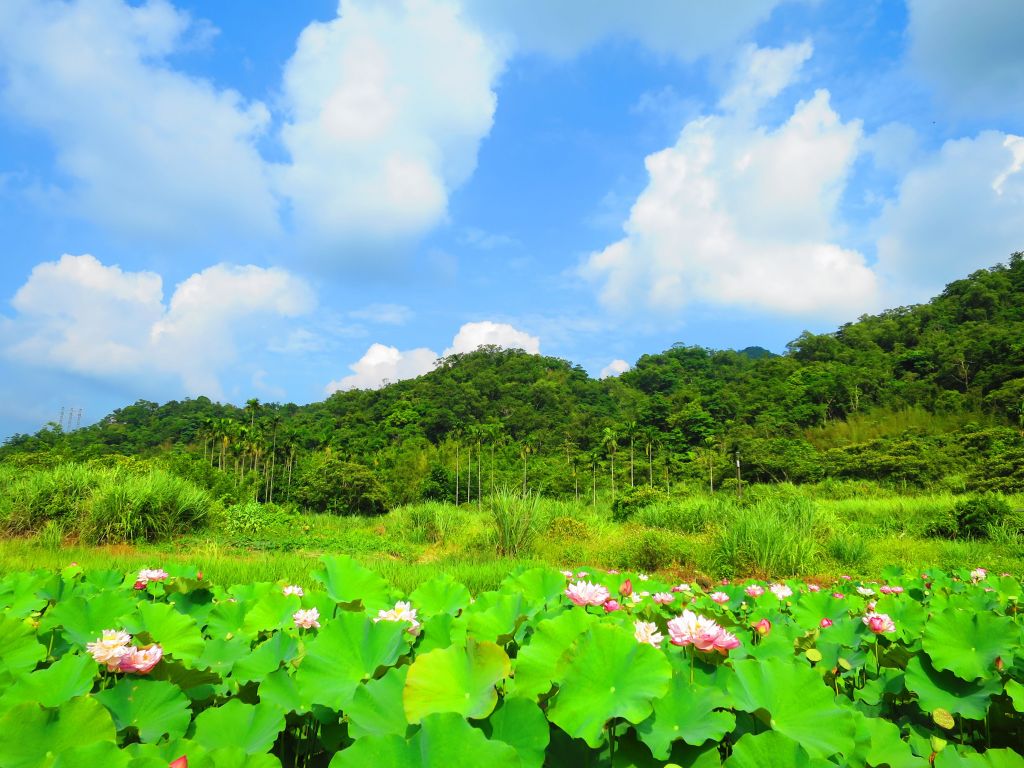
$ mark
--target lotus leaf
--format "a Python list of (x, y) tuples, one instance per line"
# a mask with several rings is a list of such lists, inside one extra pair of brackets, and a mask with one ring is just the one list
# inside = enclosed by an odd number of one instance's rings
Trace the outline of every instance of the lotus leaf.
[(374, 611), (390, 607), (388, 584), (378, 574), (366, 568), (350, 557), (346, 556), (326, 556), (322, 558), (322, 567), (312, 572), (311, 577), (323, 583), (329, 596), (337, 603), (348, 604), (360, 603), (368, 610)]
[(724, 764), (725, 768), (814, 768), (833, 765), (827, 761), (812, 758), (806, 750), (796, 741), (777, 731), (770, 731), (755, 735), (748, 733), (741, 737), (734, 747), (732, 755)]
[(409, 722), (417, 723), (426, 715), (441, 712), (455, 712), (465, 717), (482, 718), (489, 715), (497, 702), (496, 684), (511, 673), (510, 660), (502, 648), (491, 642), (479, 642), (469, 639), (465, 647), (452, 647), (436, 650), (417, 656), (409, 670), (403, 695), (404, 709)]
[(410, 594), (410, 601), (422, 616), (429, 616), (440, 613), (456, 614), (469, 605), (471, 601), (470, 591), (462, 584), (456, 581), (449, 575), (444, 574), (433, 578), (423, 583)]
[(22, 676), (4, 695), (4, 703), (11, 704), (27, 701), (33, 701), (48, 707), (58, 707), (66, 701), (89, 692), (92, 688), (98, 669), (96, 662), (88, 655), (68, 654), (46, 668)]
[(997, 679), (967, 682), (952, 673), (935, 669), (928, 659), (922, 656), (914, 656), (907, 664), (905, 682), (907, 689), (917, 694), (920, 706), (926, 713), (941, 708), (970, 719), (984, 719), (991, 697), (1001, 691), (1001, 685)]
[(165, 734), (172, 739), (181, 737), (187, 729), (191, 719), (190, 702), (180, 689), (169, 682), (126, 676), (121, 679), (114, 687), (101, 692), (95, 696), (112, 714), (118, 730), (122, 731), (130, 726), (137, 730), (142, 742), (155, 742)]
[(37, 641), (35, 631), (29, 623), (10, 617), (4, 614), (0, 614), (0, 672), (21, 672), (33, 669), (39, 661), (46, 657), (46, 648)]
[(268, 752), (285, 726), (285, 719), (278, 709), (266, 704), (249, 705), (233, 698), (223, 705), (205, 710), (196, 717), (194, 740), (209, 750), (221, 748), (243, 748), (249, 755)]
[(1011, 619), (988, 613), (976, 613), (956, 610), (938, 613), (926, 624), (923, 637), (923, 647), (937, 669), (951, 671), (962, 679), (970, 681), (992, 675), (995, 670), (995, 660), (1000, 657), (1006, 660), (1012, 657), (1015, 650), (1020, 648), (1021, 630)]
[(11, 708), (0, 720), (0, 764), (6, 768), (35, 768), (72, 749), (103, 741), (114, 742), (116, 733), (114, 723), (108, 711), (90, 695), (69, 700), (57, 709), (45, 709), (34, 703), (24, 703)]
[(135, 610), (137, 604), (132, 596), (122, 591), (104, 591), (88, 597), (76, 595), (56, 604), (41, 617), (39, 628), (41, 633), (60, 626), (69, 642), (76, 646), (84, 648), (86, 644), (97, 639), (105, 629), (122, 628), (125, 618)]
[(652, 716), (640, 724), (637, 729), (640, 738), (657, 758), (668, 759), (673, 741), (681, 739), (694, 746), (699, 746), (709, 739), (719, 740), (735, 727), (736, 719), (734, 713), (714, 711), (729, 706), (728, 696), (720, 689), (707, 684), (702, 673), (696, 685), (691, 686), (688, 673), (678, 669), (673, 673), (672, 684), (667, 694), (654, 702)]
[(171, 655), (190, 665), (204, 650), (204, 639), (194, 619), (178, 612), (167, 604), (143, 602), (138, 605), (138, 614), (127, 622), (128, 630), (136, 634), (146, 632), (154, 642), (159, 643), (163, 648), (165, 655)]
[(550, 739), (550, 729), (544, 714), (538, 705), (529, 699), (517, 698), (509, 698), (502, 701), (500, 705), (483, 724), (484, 732), (493, 740), (502, 741), (515, 748), (520, 758), (523, 768), (541, 768), (545, 758), (545, 751)]
[(367, 735), (387, 735), (391, 734), (405, 737), (409, 727), (403, 703), (403, 693), (409, 666), (390, 669), (381, 679), (372, 680), (357, 688), (346, 713), (349, 719), (349, 733), (355, 740)]
[(582, 610), (569, 610), (554, 618), (540, 621), (530, 639), (528, 644), (521, 648), (515, 661), (515, 672), (510, 688), (510, 695), (534, 698), (550, 690), (558, 663), (575, 640), (598, 619)]

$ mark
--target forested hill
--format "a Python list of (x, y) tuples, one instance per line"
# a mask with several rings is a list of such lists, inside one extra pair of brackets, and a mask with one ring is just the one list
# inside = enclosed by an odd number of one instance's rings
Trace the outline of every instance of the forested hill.
[(621, 472), (630, 449), (648, 476), (695, 477), (707, 471), (727, 471), (739, 450), (749, 479), (805, 481), (833, 475), (926, 484), (951, 475), (966, 482), (1008, 489), (1024, 483), (1021, 435), (1024, 430), (1024, 253), (1015, 253), (1007, 262), (956, 281), (930, 302), (863, 317), (828, 334), (802, 334), (779, 356), (758, 348), (719, 351), (682, 344), (639, 358), (632, 370), (615, 379), (594, 380), (580, 367), (560, 359), (493, 348), (442, 358), (431, 373), (378, 390), (338, 392), (323, 402), (302, 406), (250, 402), (242, 409), (201, 398), (158, 405), (143, 401), (118, 410), (95, 425), (64, 434), (52, 426), (34, 435), (15, 435), (0, 450), (1, 457), (35, 452), (84, 459), (112, 453), (145, 455), (171, 451), (221, 451), (220, 463), (240, 455), (266, 456), (310, 456), (324, 452), (378, 471), (398, 497), (413, 494), (431, 472), (439, 478), (449, 471), (456, 445), (489, 458), (511, 477), (514, 468), (533, 467), (530, 486), (566, 493), (565, 466), (608, 472), (617, 455)]

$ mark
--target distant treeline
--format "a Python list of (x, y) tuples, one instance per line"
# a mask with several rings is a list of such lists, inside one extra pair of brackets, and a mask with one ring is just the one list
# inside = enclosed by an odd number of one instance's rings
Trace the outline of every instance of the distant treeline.
[(597, 380), (566, 360), (491, 347), (442, 358), (431, 373), (379, 389), (342, 392), (307, 406), (250, 401), (242, 408), (199, 398), (163, 404), (142, 401), (115, 411), (95, 425), (65, 433), (54, 423), (33, 435), (13, 435), (0, 450), (0, 461), (53, 465), (64, 460), (116, 462), (116, 456), (163, 457), (180, 472), (206, 476), (223, 494), (244, 494), (263, 500), (288, 500), (301, 487), (304, 505), (328, 510), (349, 508), (356, 497), (373, 509), (423, 499), (478, 500), (498, 485), (559, 496), (608, 497), (631, 485), (651, 484), (670, 490), (682, 482), (731, 489), (738, 482), (810, 482), (828, 478), (866, 479), (911, 488), (939, 485), (948, 490), (1024, 491), (1024, 254), (1017, 252), (1004, 263), (952, 283), (932, 301), (864, 317), (829, 334), (803, 333), (779, 356), (759, 348), (720, 351), (682, 344), (640, 358), (633, 369), (617, 378)]

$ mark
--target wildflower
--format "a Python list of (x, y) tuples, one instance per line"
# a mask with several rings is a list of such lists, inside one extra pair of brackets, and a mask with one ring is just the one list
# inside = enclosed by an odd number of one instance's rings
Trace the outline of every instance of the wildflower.
[(895, 625), (891, 618), (886, 614), (868, 613), (862, 617), (863, 623), (873, 632), (877, 634), (894, 632), (896, 629)]
[(611, 575), (618, 575), (620, 572), (616, 569), (610, 569), (606, 572)]
[(857, 593), (865, 597), (869, 597), (874, 596), (875, 592), (872, 588), (858, 586), (856, 589)]
[(987, 569), (979, 567), (970, 572), (970, 576), (973, 583), (977, 583), (987, 577)]
[(293, 619), (296, 626), (305, 629), (316, 628), (320, 628), (318, 608), (314, 608), (296, 611), (293, 615)]
[(624, 597), (627, 597), (631, 595), (633, 591), (631, 580), (627, 578), (625, 581), (623, 581), (619, 588), (619, 594)]
[(652, 597), (654, 602), (661, 605), (666, 605), (674, 602), (674, 594), (663, 592), (656, 592)]
[(132, 649), (129, 645), (131, 641), (131, 635), (123, 631), (110, 629), (102, 631), (100, 639), (92, 643), (87, 643), (86, 648), (88, 652), (98, 664), (106, 664), (109, 671), (117, 671), (121, 658), (131, 653)]
[(721, 605), (723, 605), (729, 602), (730, 598), (728, 594), (719, 591), (713, 593), (709, 596), (713, 601)]
[(636, 621), (634, 625), (635, 627), (635, 637), (638, 642), (649, 644), (656, 648), (660, 646), (663, 640), (663, 635), (659, 632), (656, 624), (652, 622)]
[(610, 613), (621, 609), (621, 605), (617, 600), (613, 599), (608, 599), (603, 605), (605, 612)]
[(411, 635), (416, 636), (420, 633), (420, 623), (417, 617), (417, 610), (412, 608), (410, 603), (406, 601), (397, 601), (393, 609), (387, 611), (381, 610), (378, 611), (378, 616), (373, 619), (374, 623), (381, 621), (391, 621), (396, 622), (403, 621), (407, 622), (411, 625), (407, 630)]
[(288, 585), (283, 588), (282, 592), (284, 596), (295, 595), (301, 597), (305, 594), (301, 586), (297, 585)]
[(752, 625), (753, 629), (761, 636), (765, 636), (771, 631), (771, 622), (767, 619), (761, 619)]
[(148, 674), (162, 658), (163, 652), (162, 647), (156, 643), (142, 648), (131, 647), (129, 653), (121, 657), (118, 667), (120, 671), (141, 674)]
[(844, 574), (840, 576), (841, 579), (846, 581), (850, 581), (852, 577), (846, 574)]
[(769, 590), (780, 600), (782, 600), (791, 596), (792, 596), (792, 589), (786, 585), (778, 583), (770, 585)]
[(832, 620), (826, 617), (822, 618), (819, 624), (820, 628), (824, 629), (832, 626), (833, 624)]
[(762, 586), (756, 584), (752, 584), (745, 588), (744, 592), (749, 596), (753, 598), (757, 598), (764, 594), (765, 590)]
[(610, 596), (608, 590), (602, 585), (585, 582), (581, 580), (569, 585), (565, 591), (566, 596), (577, 606), (585, 606), (590, 605), (599, 606), (606, 602)]

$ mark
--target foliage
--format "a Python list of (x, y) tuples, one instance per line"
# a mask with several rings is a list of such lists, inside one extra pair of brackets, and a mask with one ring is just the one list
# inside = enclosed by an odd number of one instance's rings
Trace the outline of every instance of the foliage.
[(496, 540), (497, 551), (499, 555), (516, 557), (528, 553), (542, 523), (539, 517), (539, 497), (531, 495), (524, 497), (509, 488), (501, 488), (491, 499), (491, 518)]
[(817, 512), (814, 503), (802, 499), (761, 501), (749, 506), (737, 507), (730, 518), (722, 521), (714, 543), (714, 558), (724, 572), (732, 574), (741, 573), (755, 573), (767, 576), (787, 576), (805, 572), (808, 564), (815, 558), (819, 545), (819, 537), (816, 530)]
[(379, 478), (370, 470), (358, 464), (343, 461), (332, 455), (317, 455), (309, 458), (303, 466), (295, 484), (294, 500), (310, 511), (343, 515), (374, 515), (384, 513), (389, 507), (385, 488)]
[(990, 493), (962, 499), (957, 502), (954, 508), (954, 513), (959, 534), (966, 538), (988, 538), (990, 526), (1000, 526), (1011, 513), (1010, 505), (1002, 495)]
[(646, 486), (642, 485), (626, 489), (613, 500), (611, 507), (613, 520), (620, 522), (630, 519), (637, 512), (653, 505), (666, 502), (666, 494), (654, 486)]

